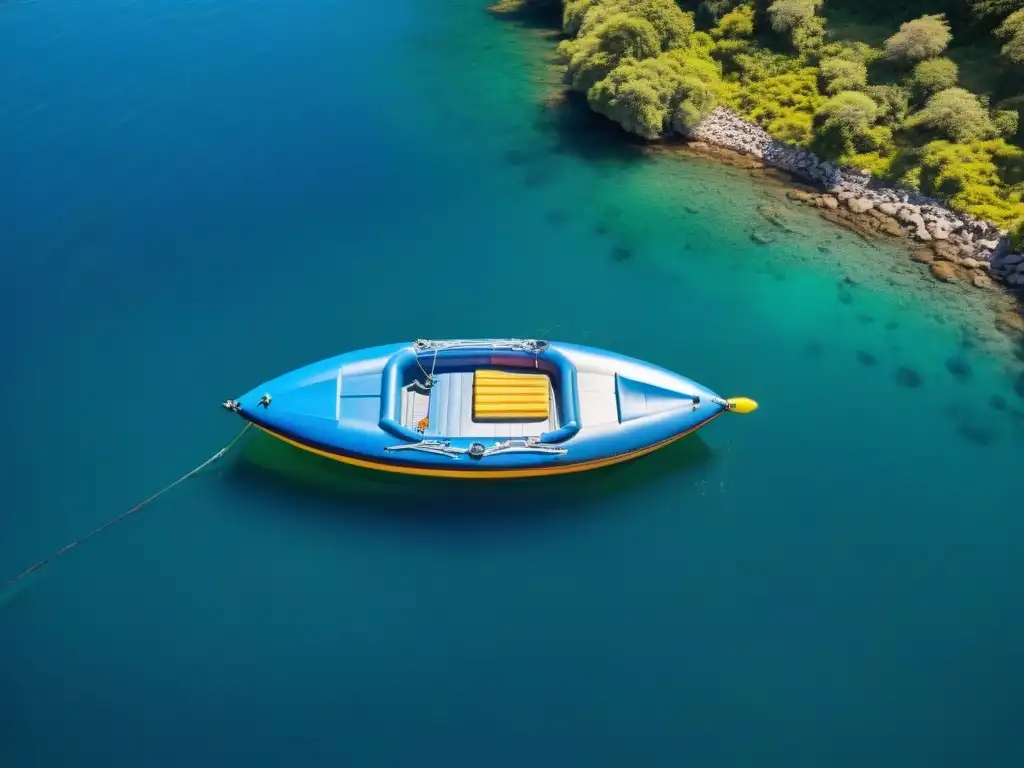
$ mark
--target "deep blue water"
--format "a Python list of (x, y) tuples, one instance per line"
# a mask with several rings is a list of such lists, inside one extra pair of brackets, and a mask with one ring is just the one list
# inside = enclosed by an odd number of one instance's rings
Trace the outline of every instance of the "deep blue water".
[[(555, 482), (464, 485), (404, 481), (348, 470), (254, 435), (215, 468), (0, 597), (0, 764), (7, 766), (354, 765), (825, 766), (1018, 766), (1023, 764), (1024, 396), (1012, 386), (1024, 365), (972, 296), (932, 282), (900, 253), (866, 245), (753, 185), (743, 173), (700, 162), (643, 155), (581, 111), (549, 104), (551, 39), (488, 15), (478, 0), (95, 2), (10, 0), (0, 6), (0, 346), (5, 435), (0, 511), (0, 579), (12, 574), (186, 472), (227, 442), (240, 426), (218, 404), (285, 369), (350, 348), (420, 337), (505, 335), (549, 337), (607, 347), (672, 367), (724, 393), (758, 398), (757, 414), (720, 419), (697, 435), (636, 463)], [(783, 206), (791, 232), (778, 232), (761, 216), (764, 205)], [(774, 245), (754, 245), (751, 229), (775, 231)]]

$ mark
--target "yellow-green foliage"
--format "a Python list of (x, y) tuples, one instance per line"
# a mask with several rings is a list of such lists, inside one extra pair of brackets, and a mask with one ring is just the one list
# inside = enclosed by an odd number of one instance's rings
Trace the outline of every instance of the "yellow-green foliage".
[(870, 64), (883, 56), (882, 52), (862, 42), (839, 41), (824, 44), (815, 52), (820, 61), (829, 58), (841, 59), (847, 61), (858, 62), (865, 65)]
[(820, 46), (824, 37), (824, 20), (815, 14), (821, 6), (824, 0), (774, 0), (767, 9), (772, 27), (776, 32), (789, 34), (793, 47), (799, 51), (809, 50)]
[(1006, 41), (1001, 50), (1002, 55), (1012, 64), (1024, 65), (1024, 8), (1021, 8), (1008, 16), (1002, 23), (996, 31), (997, 35)]
[(1011, 232), (1011, 246), (1017, 250), (1024, 250), (1024, 216), (1017, 223), (1015, 227)]
[(660, 50), (669, 50), (686, 46), (694, 32), (693, 14), (684, 13), (673, 0), (573, 0), (566, 4), (563, 13), (563, 28), (567, 33), (582, 36), (590, 35), (603, 22), (615, 15), (624, 14), (632, 18), (646, 20), (657, 32)]
[(898, 151), (891, 128), (881, 125), (875, 125), (854, 136), (839, 158), (839, 162), (845, 165), (869, 170), (873, 174), (883, 177), (890, 175), (894, 161), (898, 156)]
[(588, 101), (594, 110), (612, 119), (628, 131), (648, 139), (659, 138), (667, 129), (681, 132), (693, 127), (715, 107), (721, 79), (719, 65), (709, 58), (677, 49), (640, 61), (626, 59), (588, 92)]
[(820, 106), (815, 116), (825, 128), (832, 127), (849, 136), (853, 136), (864, 132), (874, 124), (878, 111), (877, 105), (865, 94), (854, 91), (844, 91), (833, 96)]
[(806, 145), (812, 137), (813, 116), (825, 99), (817, 90), (818, 70), (812, 67), (804, 67), (795, 71), (771, 76), (749, 83), (745, 87), (729, 89), (729, 104), (742, 115), (759, 123), (775, 137), (799, 145)]
[(743, 4), (730, 11), (721, 17), (710, 32), (711, 37), (716, 40), (730, 39), (730, 40), (751, 38), (754, 30), (755, 12), (752, 4)]
[(897, 32), (885, 42), (886, 54), (891, 59), (915, 62), (942, 55), (952, 38), (948, 22), (943, 14), (924, 15), (924, 16), (902, 24)]
[(932, 131), (948, 139), (959, 142), (966, 142), (991, 138), (996, 135), (996, 130), (990, 119), (986, 109), (975, 95), (963, 88), (947, 88), (930, 97), (922, 110), (907, 119), (906, 126), (910, 128), (920, 128)]
[(578, 35), (585, 15), (588, 11), (595, 7), (605, 4), (605, 0), (570, 0), (564, 4), (563, 10), (562, 25), (564, 31), (569, 35), (574, 36)]
[(915, 66), (910, 79), (913, 86), (921, 97), (926, 98), (937, 92), (957, 86), (959, 74), (958, 67), (951, 59), (940, 57), (921, 61)]
[(602, 79), (621, 61), (627, 58), (643, 59), (655, 56), (661, 51), (657, 32), (647, 20), (617, 13), (600, 22), (589, 32), (572, 41), (567, 41), (560, 45), (559, 52), (567, 61), (566, 81), (576, 90), (586, 93), (593, 85)]
[(935, 141), (925, 146), (921, 153), (920, 188), (924, 193), (947, 198), (959, 209), (1000, 225), (1008, 225), (1024, 215), (1024, 150), (1007, 144), (1002, 138), (988, 141), (957, 144), (946, 141)]
[(821, 61), (820, 66), (821, 77), (825, 84), (825, 91), (830, 94), (835, 94), (842, 91), (863, 90), (867, 85), (867, 79), (868, 75), (866, 66), (861, 61), (853, 61), (841, 58), (826, 58)]

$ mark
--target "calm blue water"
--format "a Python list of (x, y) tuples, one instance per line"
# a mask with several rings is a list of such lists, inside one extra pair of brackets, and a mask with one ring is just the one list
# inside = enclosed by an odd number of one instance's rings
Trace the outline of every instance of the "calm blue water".
[[(168, 483), (225, 444), (240, 426), (218, 403), (288, 368), (349, 348), (426, 336), (535, 335), (605, 346), (677, 369), (725, 393), (758, 398), (757, 414), (720, 420), (699, 435), (631, 465), (559, 481), (491, 486), (402, 481), (348, 470), (254, 435), (225, 461), (0, 598), (0, 764), (14, 768), (67, 765), (464, 766), (1016, 766), (1023, 765), (1024, 397), (1012, 384), (1024, 365), (971, 296), (933, 284), (905, 256), (865, 245), (752, 185), (742, 173), (695, 161), (643, 156), (584, 113), (550, 104), (549, 38), (488, 15), (479, 0), (298, 0), (12, 1), (0, 6), (0, 317), (5, 439), (0, 520), (0, 578), (10, 575)], [(773, 230), (760, 211), (782, 205), (792, 232)], [(768, 248), (750, 242), (753, 228), (779, 236)]]

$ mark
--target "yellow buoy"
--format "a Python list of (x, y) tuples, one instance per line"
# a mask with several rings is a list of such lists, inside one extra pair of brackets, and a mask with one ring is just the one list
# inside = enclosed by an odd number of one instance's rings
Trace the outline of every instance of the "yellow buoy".
[(758, 403), (752, 399), (744, 397), (728, 398), (727, 401), (730, 411), (742, 414), (750, 413), (758, 408)]

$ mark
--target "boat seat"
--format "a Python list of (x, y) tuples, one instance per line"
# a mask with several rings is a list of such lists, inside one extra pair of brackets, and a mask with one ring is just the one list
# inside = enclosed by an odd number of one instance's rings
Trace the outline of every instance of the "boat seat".
[(549, 419), (550, 399), (549, 380), (547, 375), (538, 373), (513, 373), (491, 369), (481, 369), (474, 372), (473, 391), (473, 420), (478, 421), (543, 421)]

